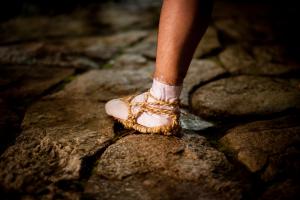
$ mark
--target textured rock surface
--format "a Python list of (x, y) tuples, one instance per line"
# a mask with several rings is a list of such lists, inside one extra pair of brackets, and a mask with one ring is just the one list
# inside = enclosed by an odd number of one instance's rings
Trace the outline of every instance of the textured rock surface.
[(135, 29), (150, 28), (156, 25), (158, 12), (157, 5), (150, 5), (151, 1), (148, 6), (142, 5), (138, 1), (131, 5), (125, 4), (121, 5), (112, 3), (107, 3), (92, 7), (80, 7), (67, 15), (35, 16), (18, 17), (1, 23), (0, 26), (1, 34), (0, 32), (1, 43), (9, 43), (41, 39), (47, 39), (51, 38), (84, 36), (105, 33), (109, 34), (134, 28)]
[[(158, 135), (148, 135), (140, 134), (127, 136), (119, 140), (114, 144), (108, 147), (99, 160), (96, 170), (96, 174), (107, 179), (114, 179), (123, 180), (132, 186), (130, 178), (126, 181), (126, 177), (134, 176), (132, 179), (140, 183), (137, 185), (142, 185), (148, 182), (145, 177), (137, 178), (141, 174), (146, 174), (153, 172), (170, 178), (170, 180), (160, 180), (164, 186), (162, 193), (164, 193), (169, 181), (172, 183), (170, 187), (174, 187), (173, 181), (183, 184), (192, 184), (197, 181), (202, 182), (202, 186), (195, 184), (200, 190), (205, 190), (214, 193), (222, 193), (224, 198), (230, 198), (235, 199), (240, 197), (239, 189), (235, 187), (235, 182), (224, 178), (224, 175), (230, 171), (231, 166), (224, 155), (215, 149), (209, 146), (205, 138), (196, 134), (184, 132), (181, 139), (174, 137), (166, 137)], [(105, 187), (99, 186), (99, 190), (105, 191)], [(180, 195), (180, 190), (178, 193), (174, 192), (174, 196)], [(157, 182), (154, 177), (150, 174), (150, 178)], [(152, 194), (157, 196), (156, 188)], [(124, 192), (124, 188), (120, 188), (120, 193)], [(144, 190), (142, 187), (138, 190)], [(150, 184), (152, 184), (150, 179)]]
[(237, 74), (267, 75), (280, 75), (289, 73), (290, 74), (296, 73), (300, 71), (300, 64), (291, 58), (287, 59), (287, 57), (290, 57), (283, 47), (271, 45), (267, 46), (259, 46), (249, 47), (238, 45), (234, 45), (226, 48), (223, 52), (219, 54), (220, 59), (224, 66), (230, 73)]
[(299, 199), (299, 103), (300, 92), (298, 47), (299, 35), (297, 28), (298, 10), (290, 3), (288, 7), (272, 2), (242, 2), (216, 1), (211, 23), (198, 47), (184, 83), (181, 99), (184, 104), (181, 115), (182, 135), (178, 137), (138, 134), (134, 131), (125, 129), (105, 114), (104, 103), (111, 99), (142, 92), (150, 88), (155, 62), (160, 0), (130, 0), (99, 2), (79, 1), (52, 3), (48, 5), (67, 6), (67, 10), (60, 10), (58, 15), (52, 6), (40, 10), (35, 4), (44, 6), (44, 2), (19, 1), (21, 10), (8, 14), (13, 15), (20, 11), (21, 15), (7, 21), (0, 20), (0, 149), (0, 195), (2, 199), (142, 199), (171, 199), (231, 199)]
[(223, 195), (227, 192), (224, 188), (224, 191), (214, 191), (208, 188), (201, 183), (190, 181), (182, 181), (165, 175), (154, 173), (148, 173), (144, 174), (139, 174), (132, 176), (127, 177), (121, 180), (115, 180), (117, 179), (110, 180), (104, 179), (100, 176), (95, 174), (89, 180), (86, 186), (85, 192), (83, 195), (83, 199), (116, 200), (120, 199), (129, 200), (167, 200), (180, 199), (184, 200), (197, 199), (201, 200), (202, 199), (210, 200), (221, 199), (239, 199), (239, 195), (234, 195), (230, 197)]
[(194, 88), (198, 85), (217, 77), (225, 73), (225, 71), (216, 61), (210, 60), (203, 60), (193, 59), (189, 68), (186, 76), (184, 80), (182, 92), (180, 97), (181, 101), (184, 105), (188, 105), (189, 101), (189, 94), (192, 90)]
[[(125, 3), (121, 5), (113, 3), (107, 3), (101, 6), (96, 16), (100, 24), (105, 25), (109, 29), (113, 31), (117, 31), (124, 30), (134, 27), (135, 29), (140, 28), (148, 28), (155, 27), (158, 20), (157, 15), (160, 13), (158, 8), (152, 5), (144, 6), (138, 4), (146, 4), (142, 2), (135, 1), (133, 5), (129, 5)], [(148, 4), (155, 3), (155, 1), (150, 2), (145, 2)]]
[(51, 65), (68, 67), (87, 68), (95, 68), (100, 67), (98, 62), (94, 61), (95, 60), (100, 61), (107, 60), (119, 52), (125, 47), (145, 37), (147, 33), (144, 31), (130, 31), (108, 36), (99, 36), (75, 38), (46, 42), (36, 42), (0, 47), (0, 63), (9, 64), (34, 64)]
[(91, 70), (72, 82), (73, 83), (64, 89), (70, 95), (90, 96), (88, 97), (99, 102), (105, 102), (111, 99), (115, 98), (119, 98), (123, 96), (129, 95), (150, 89), (152, 82), (151, 76), (153, 69), (152, 65), (147, 67), (144, 67), (138, 70), (123, 69), (117, 70), (111, 69), (95, 70)]
[(104, 113), (104, 105), (88, 97), (75, 92), (71, 95), (66, 91), (62, 91), (45, 97), (37, 103), (31, 106), (26, 113), (22, 125), (23, 130), (21, 134), (17, 139), (16, 144), (8, 148), (1, 156), (0, 171), (1, 187), (9, 190), (13, 189), (33, 193), (38, 192), (43, 189), (51, 183), (61, 180), (79, 178), (82, 168), (85, 163), (85, 159), (96, 154), (100, 150), (114, 137), (113, 126), (113, 121)]
[[(2, 161), (0, 166), (2, 186), (8, 189), (16, 189), (31, 192), (39, 185), (43, 186), (59, 180), (78, 178), (85, 158), (92, 156), (105, 147), (114, 136), (113, 125), (113, 121), (105, 114), (103, 101), (129, 94), (150, 88), (147, 83), (151, 84), (151, 78), (148, 76), (152, 69), (152, 67), (144, 67), (136, 71), (125, 69), (116, 71), (113, 69), (97, 70), (93, 70), (81, 75), (69, 84), (61, 91), (45, 97), (27, 110), (22, 126), (23, 130), (22, 134), (17, 139), (16, 145), (9, 148), (1, 157)], [(36, 183), (29, 186), (26, 184), (32, 181)], [(11, 174), (12, 169), (15, 173)], [(46, 172), (47, 176), (43, 176)]]
[[(29, 40), (40, 38), (54, 37), (63, 36), (70, 36), (88, 34), (96, 31), (95, 29), (96, 27), (89, 26), (88, 21), (81, 18), (79, 12), (77, 16), (70, 16), (62, 15), (51, 17), (47, 16), (19, 17), (8, 21), (0, 25), (1, 30), (1, 43), (14, 42), (16, 41)], [(26, 26), (23, 25), (26, 24)]]
[[(220, 48), (221, 46), (220, 41), (219, 43), (217, 32), (215, 28), (211, 26), (210, 26), (205, 33), (202, 39), (195, 52), (194, 57), (197, 58), (201, 57), (210, 53), (215, 50)], [(156, 57), (157, 39), (157, 31), (152, 31), (146, 39), (139, 43), (127, 49), (126, 52), (133, 53), (140, 53), (148, 58), (153, 59), (157, 58)]]
[(218, 49), (221, 48), (221, 45), (219, 41), (217, 32), (215, 28), (211, 26), (206, 30), (206, 31), (201, 40), (194, 54), (194, 57), (198, 58), (213, 52), (213, 51)]
[(40, 66), (16, 65), (15, 66), (5, 65), (6, 66), (1, 66), (0, 71), (0, 87), (2, 87), (2, 90), (0, 90), (0, 95), (5, 98), (17, 101), (23, 101), (27, 98), (31, 99), (40, 95), (48, 89), (62, 81), (67, 78), (73, 74), (75, 70), (71, 68), (51, 67)]
[(157, 58), (156, 57), (157, 39), (157, 31), (151, 31), (145, 39), (137, 44), (125, 50), (125, 52), (139, 54), (141, 54), (148, 58), (153, 59)]
[(238, 160), (242, 163), (252, 172), (260, 172), (262, 178), (266, 181), (272, 180), (277, 176), (282, 174), (293, 177), (300, 168), (299, 158), (300, 152), (298, 145), (300, 141), (300, 131), (299, 116), (296, 115), (292, 116), (283, 117), (271, 120), (258, 121), (238, 126), (227, 131), (227, 134), (220, 140), (222, 145), (235, 153)]
[(300, 100), (299, 80), (293, 79), (289, 80), (283, 79), (262, 77), (248, 76), (236, 76), (218, 80), (205, 85), (196, 90), (192, 97), (191, 101), (193, 109), (201, 116), (210, 117), (221, 117), (221, 118), (242, 116), (257, 115), (265, 115), (284, 111), (288, 109), (300, 107), (299, 98)]
[(147, 60), (145, 57), (139, 54), (137, 54), (125, 53), (116, 58), (109, 61), (107, 65), (108, 68), (112, 68), (117, 70), (121, 69), (126, 69), (137, 70), (141, 68), (141, 67), (152, 66), (154, 70), (154, 62), (152, 61)]

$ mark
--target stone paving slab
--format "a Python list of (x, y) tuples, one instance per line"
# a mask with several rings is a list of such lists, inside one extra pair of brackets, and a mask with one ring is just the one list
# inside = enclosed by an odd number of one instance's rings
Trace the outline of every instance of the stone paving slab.
[(221, 48), (221, 44), (218, 37), (218, 33), (215, 27), (211, 26), (209, 26), (203, 36), (198, 46), (195, 51), (194, 56), (196, 58), (200, 58), (211, 53), (213, 53), (213, 51), (215, 51)]
[[(23, 132), (17, 139), (16, 144), (7, 149), (1, 157), (1, 186), (9, 190), (14, 189), (20, 191), (33, 192), (38, 189), (45, 187), (50, 183), (65, 179), (75, 179), (79, 177), (85, 158), (94, 154), (106, 145), (106, 142), (114, 136), (112, 128), (113, 123), (105, 115), (101, 116), (103, 112), (99, 112), (104, 107), (98, 104), (85, 102), (76, 100), (76, 104), (66, 99), (61, 101), (49, 98), (51, 99), (46, 99), (30, 109), (23, 122)], [(79, 111), (85, 112), (89, 114), (84, 114)]]
[(72, 36), (78, 36), (91, 33), (97, 31), (95, 26), (91, 26), (88, 22), (79, 15), (83, 15), (79, 13), (75, 16), (62, 15), (56, 16), (47, 16), (25, 17), (19, 17), (0, 24), (1, 34), (1, 43), (19, 42), (22, 41), (31, 40), (39, 38), (55, 37)]
[(246, 166), (251, 172), (255, 173), (257, 172), (261, 174), (261, 178), (266, 181), (270, 181), (280, 176), (281, 173), (285, 173), (293, 179), (295, 172), (299, 170), (300, 164), (298, 159), (300, 154), (299, 147), (296, 147), (300, 140), (300, 129), (299, 118), (298, 114), (293, 116), (286, 116), (270, 120), (256, 121), (234, 127), (226, 132), (225, 136), (222, 137), (220, 141), (223, 146), (234, 152), (238, 160)]
[(142, 6), (143, 3), (139, 4), (138, 2), (134, 2), (134, 4), (126, 3), (121, 4), (111, 3), (112, 2), (101, 5), (96, 15), (96, 19), (98, 23), (104, 26), (108, 29), (112, 31), (116, 31), (125, 30), (133, 27), (137, 29), (142, 29), (155, 27), (158, 23), (158, 19), (159, 11), (158, 7), (155, 5), (150, 5), (151, 3), (147, 6)]
[(125, 52), (137, 54), (141, 54), (146, 57), (153, 60), (156, 58), (157, 39), (158, 34), (156, 30), (152, 30), (145, 39), (129, 48), (126, 49)]
[(7, 149), (1, 156), (0, 172), (1, 187), (11, 190), (22, 191), (32, 193), (38, 192), (51, 184), (61, 180), (77, 179), (81, 176), (82, 168), (85, 167), (85, 159), (96, 154), (103, 148), (107, 146), (109, 142), (115, 135), (113, 129), (113, 121), (104, 113), (104, 105), (86, 96), (74, 93), (72, 95), (64, 90), (58, 92), (43, 98), (28, 109), (22, 123), (22, 132), (17, 139), (15, 144)]
[(222, 192), (218, 193), (205, 188), (203, 184), (190, 181), (179, 181), (176, 179), (160, 174), (150, 173), (145, 174), (137, 175), (127, 177), (122, 180), (107, 180), (100, 177), (102, 176), (93, 175), (88, 182), (86, 186), (85, 192), (83, 195), (83, 199), (116, 200), (120, 199), (129, 200), (165, 200), (180, 199), (184, 200), (195, 199), (203, 199), (207, 200), (220, 199), (225, 199)]
[(300, 64), (299, 59), (295, 58), (295, 55), (293, 59), (292, 53), (288, 52), (283, 46), (273, 45), (262, 45), (258, 46), (250, 45), (230, 45), (222, 52), (219, 55), (220, 60), (224, 66), (230, 73), (235, 74), (263, 75), (273, 76), (288, 75), (292, 75), (299, 74), (300, 70)]
[[(86, 187), (86, 192), (99, 198), (99, 194), (107, 199), (111, 198), (116, 199), (126, 195), (125, 199), (172, 199), (176, 198), (191, 199), (214, 199), (240, 199), (241, 191), (234, 181), (224, 177), (231, 170), (231, 166), (223, 154), (209, 145), (205, 138), (192, 132), (182, 131), (182, 138), (159, 136), (161, 135), (147, 135), (143, 134), (131, 135), (122, 138), (112, 145), (108, 147), (101, 157), (96, 168), (96, 171), (89, 181)], [(175, 190), (177, 183), (184, 188)], [(100, 179), (97, 184), (96, 178)], [(187, 186), (192, 187), (187, 190)], [(108, 180), (112, 180), (111, 184)], [(169, 190), (173, 190), (171, 194)], [(99, 177), (104, 177), (104, 180)]]
[(152, 61), (150, 61), (142, 55), (138, 53), (124, 53), (119, 56), (109, 61), (106, 66), (110, 68), (111, 69), (119, 70), (126, 69), (136, 70), (140, 70), (140, 68), (150, 66), (154, 69), (155, 65), (156, 64)]
[(0, 67), (0, 97), (1, 101), (0, 106), (1, 113), (0, 118), (1, 145), (0, 152), (2, 153), (8, 145), (13, 143), (15, 139), (20, 132), (20, 124), (22, 120), (24, 111), (27, 105), (34, 100), (38, 98), (45, 93), (71, 77), (75, 72), (75, 70), (71, 68), (53, 67), (38, 66), (32, 65), (4, 65)]
[(25, 65), (6, 65), (0, 67), (0, 87), (3, 89), (0, 89), (0, 96), (9, 100), (22, 101), (26, 101), (26, 99), (32, 99), (42, 94), (47, 90), (66, 79), (74, 74), (75, 70), (71, 68), (53, 67), (38, 66), (32, 65), (31, 66)]
[[(195, 58), (199, 58), (211, 53), (216, 50), (220, 49), (221, 45), (218, 38), (217, 30), (213, 26), (209, 26), (207, 30), (204, 34), (202, 39), (195, 51), (194, 56)], [(158, 34), (156, 30), (152, 30), (149, 34), (148, 37), (139, 43), (125, 50), (127, 53), (141, 54), (150, 59), (155, 59), (156, 57), (157, 43), (157, 38)]]
[(182, 92), (180, 97), (181, 99), (181, 103), (186, 106), (190, 105), (189, 104), (190, 97), (190, 93), (199, 85), (212, 80), (213, 79), (225, 74), (226, 72), (218, 63), (217, 61), (210, 59), (201, 59), (203, 60), (197, 59), (193, 59), (190, 66), (186, 76), (184, 80)]
[(211, 82), (201, 87), (193, 93), (191, 101), (191, 106), (200, 116), (210, 118), (231, 118), (268, 115), (285, 111), (288, 109), (299, 109), (300, 104), (299, 100), (300, 98), (299, 79), (285, 79), (240, 75), (242, 76), (237, 76), (226, 78)]
[[(110, 3), (76, 10), (68, 15), (19, 17), (0, 24), (1, 35), (0, 58), (0, 113), (0, 131), (13, 131), (12, 137), (19, 135), (16, 140), (0, 157), (0, 193), (22, 199), (268, 199), (298, 199), (299, 144), (299, 60), (297, 52), (297, 32), (293, 17), (282, 15), (271, 19), (269, 16), (274, 10), (260, 2), (240, 4), (216, 2), (212, 22), (197, 49), (185, 81), (181, 98), (186, 115), (181, 114), (182, 135), (178, 137), (166, 137), (158, 135), (139, 134), (125, 129), (105, 114), (104, 103), (111, 99), (146, 91), (151, 87), (151, 78), (155, 64), (157, 35), (158, 5), (150, 1), (141, 6), (141, 1), (135, 0), (133, 4), (120, 5)], [(26, 103), (28, 98), (34, 100), (24, 108), (25, 115), (20, 128), (19, 124), (23, 115), (14, 100)], [(224, 124), (216, 127), (218, 118)]]
[(91, 70), (84, 74), (80, 76), (69, 85), (65, 88), (65, 92), (71, 95), (78, 95), (82, 97), (89, 96), (89, 98), (99, 102), (105, 102), (109, 100), (114, 98), (118, 98), (140, 92), (144, 91), (150, 88), (152, 83), (151, 79), (151, 75), (153, 70), (152, 66), (148, 66), (137, 70), (124, 69), (120, 70), (109, 69), (97, 70)]
[(42, 41), (12, 45), (0, 47), (0, 64), (15, 64), (46, 65), (79, 68), (97, 68), (101, 67), (101, 61), (105, 61), (120, 52), (123, 48), (132, 44), (138, 41), (147, 35), (147, 32), (143, 31), (129, 31), (125, 32), (107, 36), (93, 36), (51, 41)]
[(36, 40), (79, 37), (103, 34), (109, 34), (127, 30), (132, 28), (139, 29), (152, 28), (157, 25), (159, 10), (157, 5), (144, 6), (135, 2), (135, 4), (129, 4), (103, 3), (99, 5), (80, 7), (67, 14), (51, 15), (44, 13), (44, 15), (19, 17), (11, 19), (0, 24), (0, 44), (5, 44)]

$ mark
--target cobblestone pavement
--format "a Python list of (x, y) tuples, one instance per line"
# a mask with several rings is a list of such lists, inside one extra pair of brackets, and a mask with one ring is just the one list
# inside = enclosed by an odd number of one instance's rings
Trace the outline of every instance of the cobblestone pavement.
[(185, 81), (181, 98), (186, 114), (181, 117), (182, 133), (180, 137), (141, 134), (124, 128), (105, 114), (103, 105), (110, 99), (144, 91), (151, 86), (151, 75), (154, 69), (157, 29), (160, 2), (138, 1), (134, 4), (109, 3), (78, 8), (68, 14), (19, 17), (0, 23), (0, 142), (0, 194), (7, 199), (126, 199), (130, 200), (187, 199), (299, 199), (300, 141), (300, 73), (299, 40), (292, 13), (277, 16), (278, 7), (262, 3), (235, 3), (216, 1), (212, 21), (196, 51)]

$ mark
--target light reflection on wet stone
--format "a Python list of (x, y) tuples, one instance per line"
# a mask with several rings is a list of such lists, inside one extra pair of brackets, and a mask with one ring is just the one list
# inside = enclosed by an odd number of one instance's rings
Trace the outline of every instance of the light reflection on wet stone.
[(210, 122), (206, 121), (200, 117), (193, 114), (187, 111), (188, 110), (181, 110), (180, 123), (182, 128), (185, 129), (196, 131), (203, 130), (208, 128), (213, 127), (216, 125)]

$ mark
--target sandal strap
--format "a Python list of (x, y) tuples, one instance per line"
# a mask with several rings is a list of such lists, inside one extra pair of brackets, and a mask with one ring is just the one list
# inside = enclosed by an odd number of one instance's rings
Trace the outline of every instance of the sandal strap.
[[(166, 101), (160, 100), (155, 97), (150, 93), (150, 89), (145, 93), (145, 97), (144, 101), (140, 102), (134, 102), (130, 101), (138, 94), (131, 95), (124, 98), (123, 99), (128, 105), (129, 106), (128, 111), (128, 117), (127, 121), (131, 123), (131, 124), (135, 124), (138, 117), (144, 112), (148, 112), (156, 114), (161, 114), (166, 115), (170, 117), (174, 120), (176, 121), (178, 118), (178, 114), (179, 112), (175, 110), (170, 110), (173, 108), (177, 108), (175, 107), (180, 106), (180, 100), (177, 100), (173, 102)], [(132, 106), (139, 106), (139, 111), (136, 113), (132, 113)], [(153, 98), (156, 101), (152, 102), (147, 102), (147, 101), (149, 97)], [(158, 107), (156, 106), (166, 106), (172, 108), (170, 109)]]

